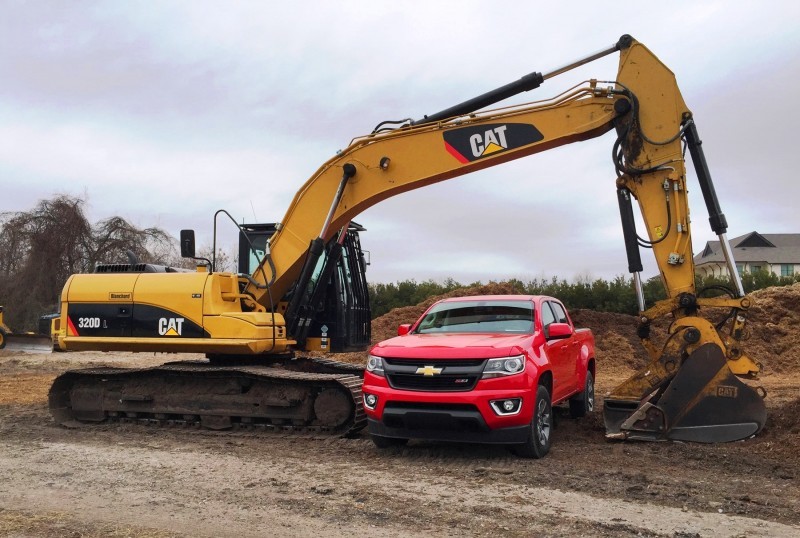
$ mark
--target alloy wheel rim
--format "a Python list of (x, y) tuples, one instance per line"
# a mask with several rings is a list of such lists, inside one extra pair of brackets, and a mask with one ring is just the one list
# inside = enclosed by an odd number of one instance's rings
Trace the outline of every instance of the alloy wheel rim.
[(541, 445), (545, 445), (549, 439), (550, 433), (550, 413), (548, 409), (547, 403), (545, 400), (541, 400), (537, 408), (537, 425), (536, 430), (537, 436)]

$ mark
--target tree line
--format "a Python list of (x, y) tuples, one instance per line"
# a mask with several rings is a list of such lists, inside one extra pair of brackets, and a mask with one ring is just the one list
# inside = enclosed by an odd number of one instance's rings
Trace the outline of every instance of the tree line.
[[(526, 282), (516, 279), (506, 281), (518, 294), (547, 295), (559, 298), (571, 309), (585, 309), (634, 315), (638, 313), (638, 306), (632, 277), (619, 276), (609, 280), (579, 278), (572, 282), (556, 277), (534, 279)], [(440, 283), (429, 279), (419, 283), (412, 279), (388, 284), (369, 284), (370, 299), (373, 319), (382, 315), (395, 308), (419, 304), (429, 297), (445, 294), (458, 288), (480, 286), (482, 282), (473, 282), (466, 286), (450, 278)], [(745, 293), (768, 287), (790, 285), (800, 281), (800, 274), (784, 277), (762, 270), (751, 273), (744, 273), (741, 277)], [(697, 275), (695, 281), (699, 296), (712, 297), (724, 294), (731, 285), (727, 279), (716, 277), (703, 278)], [(656, 276), (642, 283), (646, 305), (652, 306), (656, 301), (667, 298), (660, 277)]]

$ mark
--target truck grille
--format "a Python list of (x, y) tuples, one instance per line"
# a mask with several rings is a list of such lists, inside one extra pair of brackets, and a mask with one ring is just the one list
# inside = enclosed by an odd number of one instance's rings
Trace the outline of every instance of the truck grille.
[(468, 391), (474, 388), (482, 373), (485, 359), (447, 360), (401, 359), (389, 359), (383, 358), (384, 368), (386, 377), (390, 386), (395, 389), (421, 391)]

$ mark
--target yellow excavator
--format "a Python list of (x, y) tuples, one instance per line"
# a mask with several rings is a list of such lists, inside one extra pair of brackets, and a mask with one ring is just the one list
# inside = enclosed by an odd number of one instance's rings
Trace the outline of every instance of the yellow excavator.
[[(191, 272), (137, 263), (100, 266), (95, 273), (72, 275), (61, 295), (59, 347), (68, 350), (203, 352), (205, 360), (175, 362), (148, 369), (105, 368), (67, 372), (55, 380), (50, 393), (50, 410), (58, 422), (126, 421), (219, 428), (239, 427), (345, 435), (364, 427), (359, 367), (302, 356), (303, 350), (346, 351), (365, 349), (369, 342), (369, 304), (364, 274), (366, 263), (353, 219), (364, 210), (389, 197), (526, 156), (615, 131), (612, 153), (624, 241), (640, 310), (639, 332), (650, 362), (604, 399), (604, 416), (609, 439), (731, 441), (755, 435), (765, 423), (764, 392), (742, 380), (756, 378), (761, 366), (741, 351), (750, 299), (745, 296), (726, 235), (727, 225), (712, 184), (694, 118), (683, 99), (673, 73), (642, 44), (625, 34), (612, 46), (547, 73), (535, 73), (422, 119), (383, 122), (323, 164), (297, 192), (282, 222), (242, 228), (243, 246), (238, 273), (215, 272), (211, 260)], [(684, 150), (688, 148), (709, 213), (710, 224), (722, 244), (731, 281), (727, 296), (707, 298), (695, 288)], [(536, 87), (565, 72), (613, 53), (619, 53), (619, 67), (614, 81), (588, 80), (550, 99), (488, 110), (489, 106)], [(668, 298), (647, 308), (642, 290), (640, 248), (652, 249)], [(666, 316), (672, 320), (667, 337), (659, 341), (649, 333), (652, 321)], [(193, 231), (181, 233), (182, 255), (194, 257)], [(631, 200), (637, 199), (646, 233), (638, 235)], [(705, 312), (723, 307), (730, 315), (712, 322)]]

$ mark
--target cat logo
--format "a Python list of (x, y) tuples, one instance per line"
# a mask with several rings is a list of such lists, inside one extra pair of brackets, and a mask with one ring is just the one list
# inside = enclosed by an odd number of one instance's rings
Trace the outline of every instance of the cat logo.
[(443, 368), (438, 368), (433, 366), (425, 365), (427, 366), (417, 368), (415, 372), (417, 374), (421, 374), (424, 376), (432, 376), (437, 375), (442, 373)]
[(454, 129), (444, 132), (443, 136), (446, 150), (462, 163), (470, 162), (512, 149), (518, 148), (536, 142), (541, 141), (544, 137), (532, 124), (510, 123), (508, 124), (491, 124)]
[(716, 395), (719, 397), (733, 398), (737, 398), (738, 394), (738, 389), (734, 386), (727, 386), (721, 385), (716, 387)]
[(508, 125), (503, 125), (492, 129), (486, 130), (483, 136), (479, 133), (474, 134), (469, 137), (470, 145), (472, 151), (472, 155), (477, 158), (489, 154), (509, 148), (504, 134)]
[(182, 336), (182, 326), (185, 319), (183, 318), (160, 318), (158, 324), (158, 330), (160, 335), (165, 336)]

